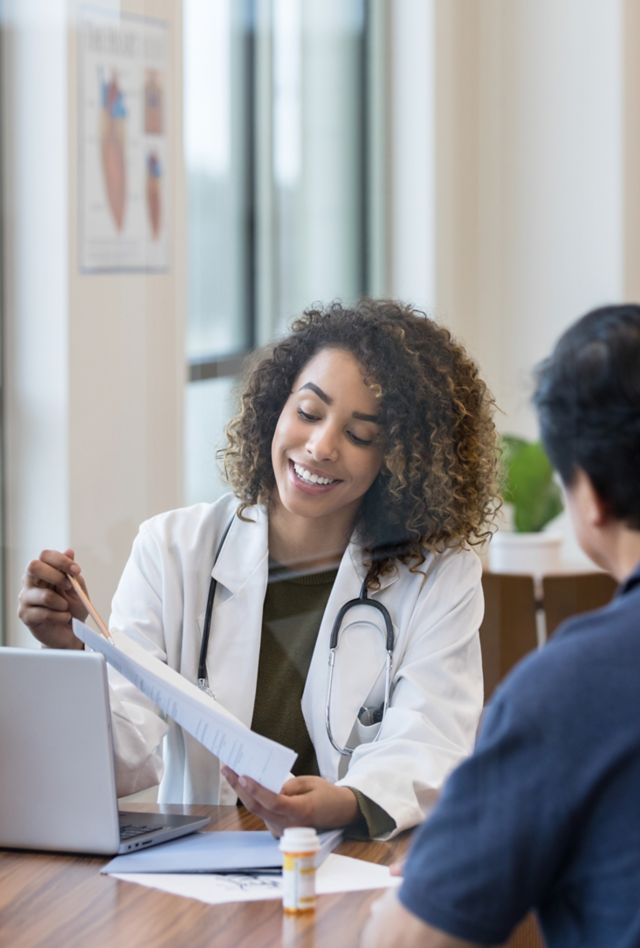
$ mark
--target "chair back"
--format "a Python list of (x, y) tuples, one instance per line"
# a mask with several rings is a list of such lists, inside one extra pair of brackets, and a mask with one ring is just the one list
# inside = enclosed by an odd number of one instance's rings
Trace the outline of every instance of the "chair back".
[(485, 572), (482, 577), (482, 583), (485, 601), (485, 611), (480, 633), (483, 667), (485, 702), (489, 699), (498, 684), (518, 661), (538, 646), (536, 619), (536, 609), (533, 578), (527, 575)]
[(544, 607), (547, 639), (551, 636), (562, 621), (574, 615), (602, 607), (610, 601), (617, 587), (615, 580), (608, 573), (594, 572), (577, 574), (559, 574), (544, 576), (542, 582), (542, 591)]

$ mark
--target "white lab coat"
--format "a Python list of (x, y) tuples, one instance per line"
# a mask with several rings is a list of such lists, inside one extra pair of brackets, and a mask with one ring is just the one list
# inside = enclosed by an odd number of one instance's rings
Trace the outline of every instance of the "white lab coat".
[[(385, 604), (393, 620), (395, 637), (391, 702), (383, 723), (364, 726), (356, 719), (361, 706), (380, 706), (383, 698), (385, 648), (384, 622), (377, 610), (365, 606), (353, 608), (345, 618), (340, 635), (335, 666), (331, 719), (336, 742), (358, 744), (351, 758), (339, 755), (329, 743), (325, 723), (329, 638), (337, 611), (346, 601), (357, 597), (365, 574), (358, 545), (352, 542), (343, 555), (319, 630), (302, 699), (302, 709), (323, 778), (361, 790), (395, 819), (396, 832), (421, 822), (427, 806), (451, 769), (472, 750), (483, 699), (483, 680), (478, 630), (483, 614), (480, 562), (471, 550), (430, 555), (418, 574), (401, 564), (381, 581), (381, 590), (371, 594)], [(111, 625), (130, 634), (191, 681), (195, 683), (210, 577), (218, 580), (206, 666), (211, 687), (219, 702), (246, 724), (251, 725), (257, 677), (263, 606), (268, 576), (268, 527), (266, 510), (255, 506), (245, 512), (251, 523), (232, 517), (239, 503), (230, 493), (213, 504), (201, 504), (161, 514), (142, 524), (113, 600)], [(171, 803), (235, 803), (235, 794), (220, 773), (218, 760), (170, 720), (166, 724), (134, 686), (112, 674), (112, 706), (119, 793), (129, 793), (160, 780), (159, 801)], [(231, 528), (212, 571), (213, 555), (230, 520)], [(163, 769), (159, 747), (164, 736)]]

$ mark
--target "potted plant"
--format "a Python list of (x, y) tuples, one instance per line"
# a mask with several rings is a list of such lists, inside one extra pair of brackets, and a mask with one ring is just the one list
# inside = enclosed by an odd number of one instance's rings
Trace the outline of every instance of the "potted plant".
[(553, 468), (541, 443), (506, 434), (501, 437), (501, 448), (503, 475), (503, 495), (507, 512), (511, 512), (510, 529), (501, 529), (494, 535), (489, 548), (489, 563), (492, 570), (498, 572), (520, 572), (541, 574), (552, 570), (558, 565), (562, 540), (560, 535), (542, 531), (563, 510), (561, 491), (554, 477)]

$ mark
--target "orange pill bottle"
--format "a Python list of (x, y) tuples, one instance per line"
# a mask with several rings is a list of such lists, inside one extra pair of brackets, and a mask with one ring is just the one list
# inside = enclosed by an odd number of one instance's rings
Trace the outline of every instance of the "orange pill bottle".
[(280, 842), (280, 848), (283, 859), (283, 909), (286, 914), (300, 914), (314, 910), (316, 899), (316, 855), (319, 849), (319, 839), (316, 830), (306, 827), (286, 828)]

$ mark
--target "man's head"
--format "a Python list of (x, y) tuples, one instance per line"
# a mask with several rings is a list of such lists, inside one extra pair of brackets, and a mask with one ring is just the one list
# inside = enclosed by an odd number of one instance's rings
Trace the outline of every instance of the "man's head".
[(542, 440), (571, 497), (585, 474), (608, 516), (632, 530), (640, 530), (640, 305), (617, 305), (600, 308), (587, 313), (562, 335), (550, 356), (537, 369), (534, 401), (538, 414)]

